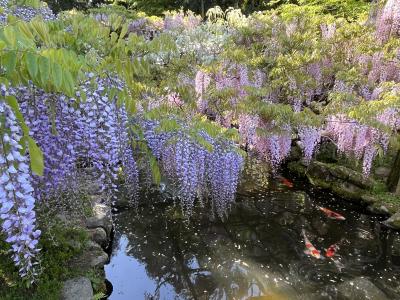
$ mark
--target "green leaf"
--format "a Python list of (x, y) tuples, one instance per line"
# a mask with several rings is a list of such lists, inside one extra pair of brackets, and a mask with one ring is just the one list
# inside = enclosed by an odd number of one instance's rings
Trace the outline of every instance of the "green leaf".
[(17, 55), (15, 51), (9, 51), (5, 53), (4, 53), (1, 58), (1, 63), (2, 65), (5, 69), (7, 73), (8, 74), (13, 73), (16, 67)]
[(40, 176), (43, 176), (44, 166), (43, 154), (39, 147), (38, 147), (36, 143), (31, 137), (27, 137), (29, 150), (31, 166), (32, 171), (36, 174)]
[(26, 53), (25, 56), (25, 60), (29, 75), (30, 75), (32, 79), (35, 79), (38, 73), (38, 66), (37, 59), (38, 61), (37, 55), (30, 53)]
[(40, 80), (43, 86), (47, 86), (48, 84), (49, 79), (51, 70), (50, 65), (50, 60), (46, 57), (40, 56), (38, 60), (40, 79)]
[(63, 78), (62, 75), (62, 69), (60, 65), (56, 63), (53, 66), (52, 71), (53, 83), (57, 90), (59, 90), (61, 87)]
[(4, 35), (6, 39), (6, 40), (11, 47), (14, 48), (16, 44), (16, 36), (14, 28), (11, 26), (6, 26), (4, 29)]
[(71, 72), (65, 69), (62, 75), (63, 77), (63, 84), (65, 91), (66, 92), (68, 96), (73, 97), (74, 95), (74, 81)]

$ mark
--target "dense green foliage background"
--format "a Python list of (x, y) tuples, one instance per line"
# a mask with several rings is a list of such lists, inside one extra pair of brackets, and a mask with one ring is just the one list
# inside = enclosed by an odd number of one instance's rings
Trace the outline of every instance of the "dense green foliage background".
[(241, 8), (243, 12), (248, 13), (260, 10), (265, 10), (278, 7), (283, 4), (303, 4), (323, 7), (324, 12), (345, 17), (353, 17), (368, 8), (368, 4), (374, 0), (195, 0), (197, 1), (189, 0), (94, 0), (90, 1), (86, 0), (45, 0), (53, 10), (58, 11), (66, 10), (74, 8), (81, 9), (85, 9), (103, 4), (115, 4), (145, 12), (149, 15), (161, 15), (164, 11), (171, 10), (177, 10), (181, 8), (192, 10), (193, 12), (204, 15), (207, 10), (215, 6), (220, 6), (223, 10), (230, 7)]

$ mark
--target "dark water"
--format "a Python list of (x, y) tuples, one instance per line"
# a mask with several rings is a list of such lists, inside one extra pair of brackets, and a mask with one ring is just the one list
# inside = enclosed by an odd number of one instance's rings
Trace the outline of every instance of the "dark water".
[[(330, 194), (296, 191), (297, 185), (292, 189), (276, 183), (241, 192), (227, 219), (223, 221), (210, 218), (210, 210), (198, 208), (190, 222), (182, 218), (179, 207), (165, 204), (141, 207), (138, 212), (124, 211), (115, 215), (116, 232), (111, 261), (106, 268), (106, 274), (114, 290), (109, 300), (145, 299), (338, 299), (337, 287), (341, 282), (361, 276), (371, 281), (391, 299), (400, 299), (400, 235), (381, 226), (380, 220), (365, 214), (359, 207), (337, 201)], [(319, 260), (304, 254), (305, 246), (301, 232), (303, 228), (311, 242), (322, 252), (332, 244), (339, 243), (340, 248), (334, 261), (328, 258)], [(318, 208), (317, 204), (332, 209), (346, 216), (346, 221), (329, 220)]]

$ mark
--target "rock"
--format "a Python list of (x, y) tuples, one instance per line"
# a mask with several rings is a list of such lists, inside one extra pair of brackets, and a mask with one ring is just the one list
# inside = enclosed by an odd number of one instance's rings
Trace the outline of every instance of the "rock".
[(93, 241), (88, 241), (86, 245), (86, 246), (85, 250), (86, 249), (90, 251), (95, 250), (100, 251), (102, 250), (101, 246), (97, 243)]
[(106, 247), (109, 241), (107, 235), (106, 231), (101, 227), (96, 228), (87, 230), (92, 241), (96, 242), (98, 244), (103, 247)]
[(343, 166), (337, 165), (325, 165), (325, 166), (334, 177), (344, 180), (348, 180), (350, 176), (351, 170)]
[(132, 206), (132, 204), (127, 197), (120, 196), (122, 197), (118, 197), (118, 199), (113, 203), (113, 207), (117, 208), (118, 210), (122, 210), (131, 208)]
[(365, 194), (361, 196), (361, 200), (365, 203), (368, 204), (373, 204), (379, 201), (379, 199), (378, 199), (372, 195), (370, 194)]
[(76, 266), (85, 270), (88, 270), (92, 268), (100, 268), (104, 267), (104, 265), (108, 263), (109, 259), (108, 255), (101, 249), (91, 249), (90, 251), (86, 251), (75, 260), (74, 263)]
[(348, 280), (338, 285), (337, 288), (339, 299), (358, 300), (366, 299), (373, 300), (388, 300), (389, 298), (377, 287), (369, 280), (363, 277), (358, 277), (352, 280)]
[(95, 216), (87, 218), (86, 223), (86, 227), (90, 229), (94, 229), (100, 227), (102, 227), (106, 232), (108, 237), (110, 236), (113, 226), (112, 222), (110, 209), (105, 205), (103, 204), (96, 204), (93, 209), (94, 215)]
[(64, 284), (61, 294), (61, 299), (64, 300), (92, 300), (93, 296), (93, 291), (92, 287), (91, 282), (88, 278), (84, 277), (78, 277), (66, 281)]
[(348, 180), (359, 187), (370, 190), (375, 186), (376, 182), (372, 179), (368, 177), (369, 178), (365, 178), (363, 174), (359, 172), (352, 170), (349, 169), (349, 175)]
[(308, 177), (313, 179), (317, 179), (320, 181), (331, 182), (335, 180), (335, 176), (332, 175), (329, 169), (328, 165), (320, 162), (314, 161), (309, 166), (307, 173)]
[(385, 178), (389, 177), (390, 172), (391, 172), (390, 168), (384, 167), (378, 167), (374, 172), (375, 175), (379, 178)]
[(397, 212), (388, 219), (385, 221), (381, 223), (385, 224), (387, 226), (397, 230), (400, 230), (400, 212)]
[(390, 215), (390, 212), (386, 206), (378, 204), (374, 205), (370, 205), (367, 207), (367, 211), (374, 214), (381, 215), (385, 216)]
[(338, 195), (346, 199), (353, 200), (361, 201), (361, 198), (364, 193), (365, 195), (365, 190), (364, 190), (353, 184), (349, 182), (343, 181), (338, 181), (333, 184), (332, 185), (332, 191)]

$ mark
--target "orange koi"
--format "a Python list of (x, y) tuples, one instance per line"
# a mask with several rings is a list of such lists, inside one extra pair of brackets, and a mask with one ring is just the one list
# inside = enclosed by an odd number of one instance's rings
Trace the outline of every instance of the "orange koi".
[(311, 243), (307, 237), (305, 233), (305, 231), (303, 228), (302, 233), (304, 238), (306, 249), (304, 252), (304, 253), (313, 257), (317, 259), (322, 259), (321, 252), (314, 247)]
[(293, 183), (289, 180), (285, 178), (282, 176), (278, 176), (278, 177), (282, 184), (290, 188), (292, 188), (293, 187)]
[(318, 206), (319, 209), (323, 212), (324, 212), (327, 217), (331, 219), (340, 220), (346, 220), (346, 218), (340, 214), (338, 213), (323, 207)]

